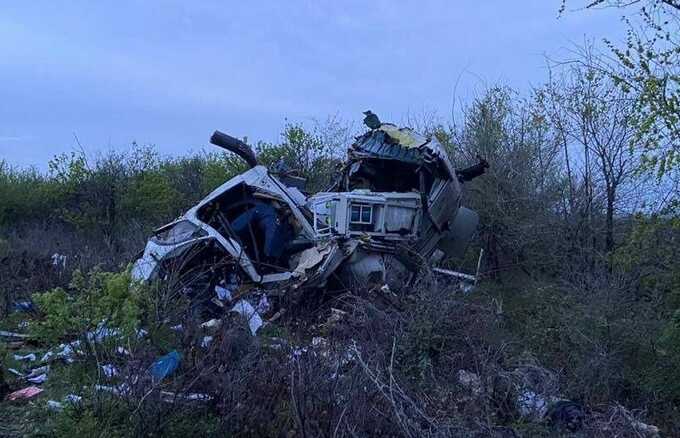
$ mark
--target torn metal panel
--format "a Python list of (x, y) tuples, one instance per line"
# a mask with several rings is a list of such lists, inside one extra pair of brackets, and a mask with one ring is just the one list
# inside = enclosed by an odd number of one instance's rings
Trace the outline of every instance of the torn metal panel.
[(428, 215), (437, 229), (441, 231), (445, 228), (449, 221), (454, 217), (459, 206), (458, 204), (459, 200), (460, 192), (456, 185), (456, 180), (439, 180), (431, 191), (431, 195), (428, 198)]
[(460, 207), (457, 212), (450, 226), (438, 243), (437, 247), (446, 254), (451, 257), (462, 258), (467, 248), (469, 243), (477, 229), (479, 222), (479, 216), (476, 212), (465, 207)]

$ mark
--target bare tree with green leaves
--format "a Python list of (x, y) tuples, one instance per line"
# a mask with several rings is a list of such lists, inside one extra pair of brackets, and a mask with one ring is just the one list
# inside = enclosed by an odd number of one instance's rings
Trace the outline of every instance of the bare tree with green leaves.
[(635, 129), (632, 123), (635, 111), (625, 93), (619, 89), (611, 78), (595, 69), (576, 64), (570, 64), (557, 77), (551, 76), (551, 81), (545, 86), (536, 90), (536, 98), (542, 113), (547, 118), (554, 133), (554, 138), (561, 144), (568, 181), (568, 205), (572, 214), (580, 215), (591, 241), (598, 235), (593, 218), (601, 204), (605, 215), (605, 240), (604, 249), (608, 253), (614, 249), (614, 229), (615, 215), (623, 202), (621, 189), (637, 182), (635, 171), (637, 156), (629, 147), (635, 136)]
[[(610, 50), (610, 55), (590, 59), (590, 67), (598, 69), (610, 75), (620, 89), (633, 98), (634, 116), (631, 121), (636, 128), (635, 147), (641, 152), (640, 156), (642, 169), (656, 174), (660, 178), (677, 170), (680, 165), (680, 0), (591, 0), (582, 5), (585, 9), (620, 8), (626, 13), (624, 19), (628, 27), (624, 40), (618, 43), (606, 38), (605, 43)], [(560, 12), (565, 11), (570, 2), (563, 0)]]

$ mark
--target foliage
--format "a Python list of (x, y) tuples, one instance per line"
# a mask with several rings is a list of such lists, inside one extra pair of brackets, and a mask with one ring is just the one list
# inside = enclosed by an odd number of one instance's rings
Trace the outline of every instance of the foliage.
[[(182, 372), (162, 389), (185, 391), (209, 390), (217, 399), (204, 408), (171, 406), (151, 396), (142, 378), (139, 393), (120, 400), (90, 395), (91, 404), (52, 415), (42, 430), (63, 435), (105, 434), (109, 436), (236, 433), (272, 435), (284, 429), (331, 436), (337, 428), (361, 435), (377, 428), (385, 434), (469, 435), (469, 430), (491, 431), (500, 426), (542, 434), (548, 426), (522, 424), (512, 412), (512, 395), (501, 385), (517, 376), (518, 363), (527, 357), (554, 370), (563, 394), (595, 408), (617, 402), (636, 408), (654, 407), (649, 414), (672, 434), (680, 429), (680, 418), (674, 410), (680, 389), (670, 382), (678, 381), (680, 285), (677, 218), (672, 208), (654, 216), (649, 208), (636, 209), (634, 183), (646, 189), (655, 187), (639, 175), (630, 172), (614, 196), (609, 195), (603, 163), (622, 151), (605, 148), (602, 157), (585, 163), (603, 132), (625, 132), (610, 129), (610, 100), (617, 96), (607, 78), (584, 69), (565, 71), (566, 80), (556, 80), (523, 99), (508, 88), (496, 87), (480, 95), (465, 109), (462, 125), (437, 125), (426, 128), (441, 141), (460, 168), (482, 156), (491, 164), (485, 176), (465, 184), (465, 204), (480, 213), (480, 233), (474, 245), (485, 248), (479, 285), (471, 296), (462, 296), (454, 286), (425, 277), (382, 303), (373, 291), (354, 290), (333, 303), (347, 310), (347, 320), (324, 332), (343, 365), (340, 374), (326, 353), (295, 356), (303, 349), (305, 324), (287, 324), (284, 317), (252, 338), (243, 327), (227, 325), (207, 350), (198, 347), (204, 333), (197, 329), (202, 321), (182, 321), (188, 331), (178, 335), (164, 322), (182, 319), (188, 304), (177, 290), (131, 285), (129, 272), (118, 272), (142, 246), (149, 229), (175, 217), (246, 166), (241, 160), (222, 152), (163, 159), (154, 149), (139, 147), (90, 159), (79, 153), (56, 157), (47, 174), (0, 165), (0, 223), (4, 249), (0, 256), (0, 274), (8, 303), (31, 290), (47, 290), (34, 296), (39, 311), (29, 330), (48, 345), (75, 339), (103, 323), (131, 335), (142, 325), (150, 334), (132, 348), (134, 360), (121, 359), (103, 347), (92, 353), (98, 359), (114, 362), (129, 376), (143, 375), (158, 355), (175, 348), (183, 351)], [(286, 124), (280, 143), (259, 143), (259, 159), (273, 170), (277, 162), (309, 180), (309, 190), (326, 188), (348, 139), (346, 130), (308, 129), (299, 124)], [(456, 378), (460, 369), (477, 374), (491, 389), (473, 395)], [(78, 383), (98, 383), (98, 368), (88, 356), (85, 373), (52, 377)], [(607, 199), (613, 200), (611, 252), (606, 242)], [(68, 271), (53, 265), (50, 256), (56, 252), (68, 255)], [(593, 123), (584, 130), (568, 122), (576, 117)], [(181, 386), (186, 376), (200, 376), (197, 380)], [(7, 318), (1, 323), (16, 326), (17, 320)], [(317, 308), (312, 319), (324, 319)], [(347, 362), (349, 345), (356, 349)]]
[(87, 331), (103, 327), (121, 329), (123, 334), (131, 336), (140, 325), (143, 310), (141, 295), (142, 287), (132, 282), (129, 272), (115, 273), (103, 272), (96, 269), (86, 275), (78, 271), (74, 272), (68, 290), (61, 288), (33, 295), (34, 300), (43, 315), (42, 319), (33, 324), (31, 328), (36, 337), (48, 342), (55, 342), (70, 337), (79, 337)]
[(282, 142), (277, 144), (262, 142), (257, 144), (258, 159), (261, 163), (275, 170), (279, 168), (284, 171), (291, 171), (307, 179), (307, 189), (312, 192), (322, 190), (329, 186), (340, 163), (338, 144), (325, 142), (321, 133), (317, 131), (308, 131), (301, 124), (287, 123), (284, 128), (282, 135)]
[[(586, 8), (610, 7), (637, 8), (634, 20), (630, 16), (623, 18), (628, 26), (625, 40), (620, 45), (609, 39), (604, 40), (614, 57), (611, 62), (602, 56), (590, 65), (607, 72), (624, 92), (630, 95), (633, 102), (635, 118), (631, 121), (638, 131), (631, 147), (641, 151), (641, 169), (655, 173), (658, 178), (677, 170), (680, 164), (680, 42), (680, 3), (675, 0), (645, 0), (641, 1), (596, 0), (587, 2)], [(567, 3), (563, 2), (562, 11)]]

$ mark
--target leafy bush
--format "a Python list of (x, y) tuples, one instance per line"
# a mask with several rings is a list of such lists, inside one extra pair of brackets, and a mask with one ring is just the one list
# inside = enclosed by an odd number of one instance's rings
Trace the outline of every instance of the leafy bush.
[(106, 327), (121, 329), (124, 335), (132, 335), (140, 325), (143, 312), (141, 293), (145, 288), (132, 282), (129, 271), (118, 273), (102, 272), (96, 269), (86, 275), (76, 270), (68, 289), (58, 288), (42, 293), (33, 294), (33, 299), (44, 316), (31, 326), (35, 336), (47, 342), (53, 343), (66, 338), (80, 336), (87, 331), (99, 327), (104, 323)]

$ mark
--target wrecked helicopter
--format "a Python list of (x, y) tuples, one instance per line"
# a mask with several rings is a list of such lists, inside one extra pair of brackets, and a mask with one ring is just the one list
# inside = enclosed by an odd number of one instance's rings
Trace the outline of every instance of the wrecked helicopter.
[(325, 192), (304, 194), (304, 180), (272, 171), (260, 164), (254, 151), (242, 141), (218, 131), (211, 136), (211, 143), (236, 154), (248, 164), (250, 169), (224, 183), (176, 220), (156, 230), (132, 268), (133, 278), (145, 282), (174, 280), (193, 295), (220, 289), (230, 294), (246, 289), (266, 290), (268, 294), (298, 297), (311, 290), (347, 288), (354, 285), (398, 287), (411, 281), (424, 265), (467, 284), (476, 282), (476, 276), (438, 268), (445, 259), (462, 256), (478, 224), (478, 214), (461, 205), (462, 183), (483, 174), (488, 164), (483, 160), (471, 167), (456, 170), (439, 141), (407, 128), (381, 122), (367, 110), (365, 122), (370, 129), (355, 139), (333, 184)]

